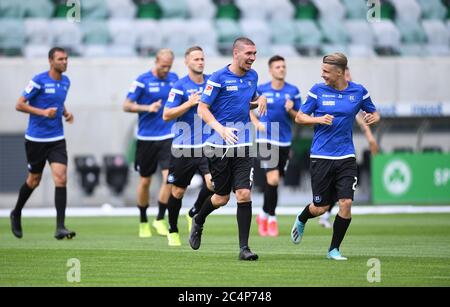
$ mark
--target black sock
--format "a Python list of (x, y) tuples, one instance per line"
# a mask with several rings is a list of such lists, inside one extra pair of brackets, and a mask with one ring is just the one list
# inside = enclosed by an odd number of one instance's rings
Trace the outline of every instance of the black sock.
[(211, 197), (213, 196), (209, 196), (205, 201), (195, 219), (195, 222), (200, 225), (203, 225), (205, 222), (206, 217), (210, 214), (215, 210), (218, 209), (214, 207), (211, 201)]
[(309, 207), (310, 205), (308, 204), (300, 215), (298, 219), (299, 219), (299, 221), (305, 224), (306, 223), (308, 219), (315, 217), (315, 216), (312, 215), (309, 209)]
[(19, 194), (17, 202), (15, 207), (13, 210), (15, 215), (21, 215), (21, 212), (25, 204), (31, 195), (34, 190), (35, 189), (30, 188), (26, 182), (20, 187)]
[(242, 248), (248, 246), (248, 242), (251, 223), (252, 217), (252, 202), (251, 201), (247, 202), (237, 203), (237, 219), (239, 234), (239, 244), (240, 248)]
[(163, 202), (158, 201), (158, 208), (159, 206), (158, 214), (156, 220), (163, 220), (165, 216), (165, 213), (167, 208), (167, 204), (161, 203)]
[(212, 196), (214, 192), (210, 191), (205, 183), (203, 185), (200, 191), (199, 192), (197, 199), (193, 206), (189, 211), (189, 216), (192, 217), (197, 213), (199, 212), (206, 199), (210, 196)]
[(171, 194), (169, 198), (167, 207), (168, 211), (168, 218), (170, 227), (169, 229), (169, 233), (178, 232), (178, 228), (177, 225), (179, 214), (182, 204), (182, 199), (178, 199), (176, 198)]
[(140, 212), (140, 223), (146, 223), (148, 222), (147, 213), (147, 209), (149, 206), (147, 203), (146, 205), (142, 207), (143, 206), (137, 206)]
[(264, 200), (263, 211), (271, 216), (275, 216), (275, 210), (277, 205), (278, 199), (278, 185), (274, 186), (269, 184), (266, 184), (264, 194)]
[(341, 243), (351, 222), (351, 218), (349, 219), (345, 219), (341, 217), (337, 214), (333, 225), (333, 234), (331, 244), (329, 250), (329, 251), (333, 250), (335, 248), (339, 249)]
[(65, 220), (65, 214), (67, 199), (67, 191), (66, 187), (56, 187), (55, 190), (55, 204), (57, 215), (57, 228), (65, 228), (64, 222)]

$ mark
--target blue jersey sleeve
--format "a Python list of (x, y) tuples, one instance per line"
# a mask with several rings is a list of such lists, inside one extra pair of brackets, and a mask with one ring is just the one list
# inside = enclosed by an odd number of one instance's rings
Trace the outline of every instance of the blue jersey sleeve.
[(140, 76), (137, 80), (133, 81), (133, 82), (129, 90), (127, 97), (130, 101), (137, 102), (141, 95), (144, 93), (145, 89), (145, 85)]
[(167, 101), (165, 105), (165, 107), (169, 108), (173, 108), (179, 106), (186, 101), (183, 101), (184, 93), (182, 85), (177, 82), (176, 82), (173, 87), (169, 93)]
[(308, 93), (307, 98), (305, 102), (301, 107), (300, 110), (304, 113), (309, 115), (313, 113), (316, 110), (317, 106), (317, 100), (318, 94), (317, 85), (314, 85), (310, 90)]
[(201, 101), (211, 106), (214, 102), (217, 96), (221, 89), (220, 77), (218, 75), (214, 74), (207, 80), (206, 86), (203, 92), (201, 97)]
[(363, 93), (361, 108), (364, 111), (370, 113), (372, 113), (376, 111), (376, 108), (371, 99), (369, 92), (363, 87)]
[(42, 84), (37, 76), (35, 76), (28, 84), (26, 88), (24, 90), (22, 94), (23, 97), (28, 101), (39, 94), (43, 86), (43, 84)]
[(298, 88), (295, 88), (294, 96), (293, 99), (294, 105), (293, 109), (296, 111), (299, 111), (301, 106), (301, 96), (300, 92)]

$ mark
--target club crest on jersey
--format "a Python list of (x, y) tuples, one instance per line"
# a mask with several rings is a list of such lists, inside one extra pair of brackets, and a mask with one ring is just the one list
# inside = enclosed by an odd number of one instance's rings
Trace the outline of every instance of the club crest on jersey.
[(168, 178), (167, 179), (168, 183), (173, 183), (175, 180), (175, 178), (173, 174), (169, 174)]
[(320, 203), (322, 201), (322, 197), (320, 195), (316, 195), (315, 197), (314, 195), (314, 202), (316, 203)]
[(355, 96), (354, 95), (350, 95), (349, 97), (349, 101), (350, 101), (354, 102), (355, 100)]
[(173, 102), (176, 95), (175, 93), (171, 91), (169, 94), (168, 99), (167, 101), (169, 102)]
[(213, 86), (211, 85), (207, 85), (204, 91), (204, 94), (208, 96), (211, 96), (213, 88)]

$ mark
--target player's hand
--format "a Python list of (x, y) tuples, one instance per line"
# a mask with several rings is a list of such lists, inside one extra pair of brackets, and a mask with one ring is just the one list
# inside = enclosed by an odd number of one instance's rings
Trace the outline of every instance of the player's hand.
[(261, 116), (266, 115), (267, 111), (267, 100), (266, 96), (262, 95), (257, 99), (258, 106), (258, 110), (259, 116)]
[(285, 107), (286, 111), (287, 112), (288, 112), (293, 109), (294, 105), (294, 102), (292, 100), (288, 99), (286, 99)]
[(69, 112), (65, 112), (63, 115), (65, 119), (65, 121), (71, 124), (73, 123), (74, 119), (74, 118), (73, 114)]
[(266, 131), (266, 127), (265, 126), (262, 122), (258, 122), (256, 125), (256, 129), (261, 132), (265, 132)]
[(198, 105), (198, 104), (200, 101), (200, 97), (199, 93), (195, 93), (191, 95), (190, 96), (188, 101), (190, 106), (192, 107)]
[(48, 108), (44, 110), (44, 116), (48, 118), (55, 118), (57, 114), (57, 108), (55, 107), (51, 107), (53, 108)]
[(239, 130), (235, 128), (225, 127), (223, 127), (220, 133), (221, 136), (225, 141), (228, 145), (233, 145), (237, 143), (238, 139), (236, 132)]
[(334, 116), (327, 114), (323, 116), (317, 118), (318, 122), (318, 124), (327, 125), (332, 125), (332, 122), (334, 118)]
[(368, 113), (364, 112), (364, 118), (363, 116), (364, 121), (367, 125), (371, 125), (378, 122), (379, 121), (379, 117), (378, 113)]
[(162, 105), (162, 101), (160, 98), (159, 100), (149, 105), (149, 107), (148, 112), (153, 113), (154, 113), (158, 112)]

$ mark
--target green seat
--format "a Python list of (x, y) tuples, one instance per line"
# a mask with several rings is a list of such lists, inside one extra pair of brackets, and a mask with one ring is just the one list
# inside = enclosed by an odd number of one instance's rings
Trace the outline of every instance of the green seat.
[(316, 20), (318, 17), (318, 9), (312, 3), (308, 3), (306, 4), (299, 4), (295, 6), (295, 12), (294, 17), (295, 19), (299, 19)]
[(343, 24), (340, 20), (336, 20), (320, 19), (319, 24), (322, 32), (324, 36), (325, 42), (333, 44), (341, 45), (345, 44), (350, 40), (348, 33)]
[(234, 40), (242, 35), (242, 31), (238, 23), (231, 19), (217, 19), (215, 23), (218, 39), (218, 48), (221, 54), (225, 55), (230, 54)]
[(161, 18), (162, 14), (162, 10), (158, 3), (154, 2), (150, 2), (150, 3), (139, 4), (137, 17), (139, 18), (146, 19), (153, 19), (158, 20)]
[(394, 20), (396, 15), (396, 12), (394, 7), (391, 3), (387, 2), (383, 2), (381, 5), (380, 12), (380, 17), (381, 19), (385, 19)]
[(423, 44), (426, 40), (426, 35), (424, 31), (419, 22), (410, 19), (397, 20), (396, 25), (399, 30), (401, 34), (401, 39), (403, 43), (410, 44)]
[(93, 20), (104, 19), (108, 18), (109, 12), (108, 13), (108, 8), (106, 2), (106, 0), (90, 0), (88, 1), (82, 1), (81, 10), (81, 19), (84, 20)]
[(239, 20), (240, 18), (240, 11), (238, 7), (232, 3), (227, 4), (219, 5), (217, 9), (216, 19), (226, 19)]

